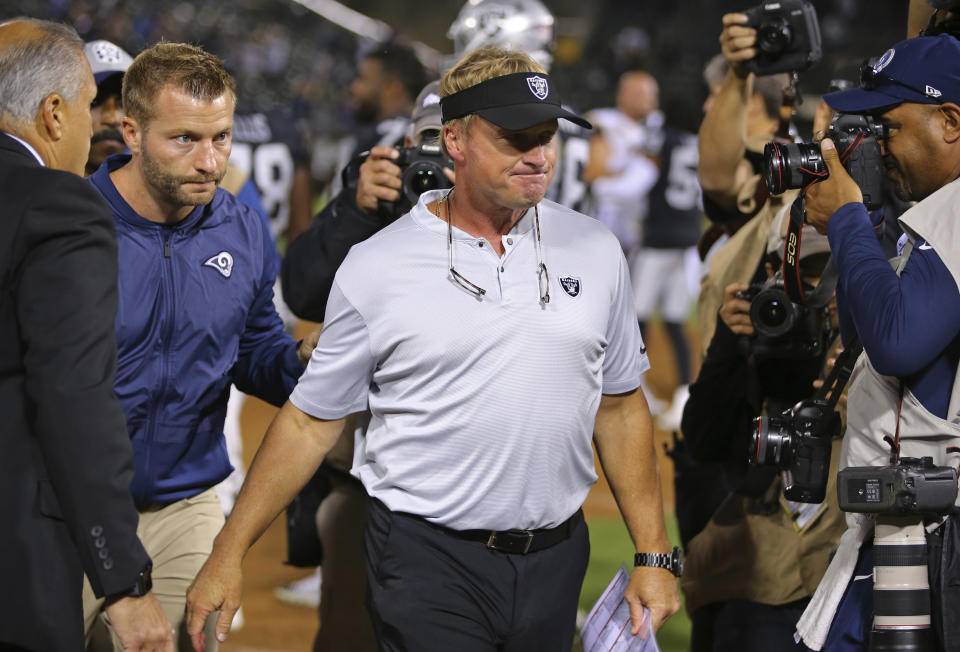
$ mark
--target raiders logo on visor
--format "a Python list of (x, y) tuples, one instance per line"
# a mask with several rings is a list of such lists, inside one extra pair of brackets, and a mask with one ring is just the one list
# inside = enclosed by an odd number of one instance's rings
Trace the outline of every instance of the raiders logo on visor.
[(548, 83), (547, 80), (539, 76), (527, 77), (527, 82), (530, 89), (534, 96), (541, 100), (545, 100), (549, 93)]

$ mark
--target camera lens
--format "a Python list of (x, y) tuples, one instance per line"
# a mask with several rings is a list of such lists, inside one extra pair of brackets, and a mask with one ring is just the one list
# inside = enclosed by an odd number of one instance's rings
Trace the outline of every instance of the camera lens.
[(751, 448), (750, 453), (752, 462), (759, 465), (772, 465), (784, 467), (792, 462), (792, 451), (790, 447), (792, 440), (788, 430), (789, 422), (784, 419), (776, 417), (756, 417), (754, 421), (754, 429), (751, 440)]
[(750, 316), (753, 325), (758, 334), (771, 338), (781, 337), (791, 331), (797, 321), (798, 315), (798, 308), (789, 298), (783, 290), (776, 288), (770, 288), (760, 293), (751, 303)]
[(770, 194), (778, 195), (789, 189), (799, 189), (811, 183), (825, 179), (828, 175), (827, 169), (823, 161), (819, 143), (794, 143), (784, 144), (771, 142), (764, 146), (764, 175)]
[(434, 171), (429, 169), (424, 169), (416, 172), (411, 181), (412, 186), (418, 194), (438, 188), (439, 184), (437, 177)]
[(787, 318), (787, 313), (785, 308), (781, 302), (777, 299), (773, 299), (764, 304), (759, 312), (760, 320), (766, 325), (772, 328), (776, 328), (782, 325)]
[(790, 26), (786, 21), (781, 20), (777, 20), (760, 25), (757, 29), (757, 46), (760, 51), (771, 56), (777, 56), (786, 50), (792, 41), (792, 30)]
[(910, 523), (887, 516), (879, 519), (874, 528), (874, 622), (870, 640), (870, 650), (927, 650), (940, 648), (932, 641), (936, 638), (931, 627), (931, 603), (925, 530), (921, 520)]
[(402, 192), (411, 205), (416, 205), (422, 192), (451, 187), (450, 183), (443, 171), (443, 166), (439, 161), (425, 160), (419, 160), (412, 163), (404, 172), (402, 178)]

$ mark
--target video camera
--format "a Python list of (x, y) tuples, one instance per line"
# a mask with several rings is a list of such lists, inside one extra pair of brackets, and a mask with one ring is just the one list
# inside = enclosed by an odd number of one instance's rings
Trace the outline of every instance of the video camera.
[[(398, 148), (399, 156), (391, 161), (401, 168), (401, 186), (399, 199), (395, 201), (378, 200), (378, 214), (386, 220), (393, 221), (410, 210), (418, 201), (421, 193), (432, 190), (449, 188), (453, 186), (444, 172), (444, 168), (453, 169), (453, 163), (443, 152), (439, 144), (425, 141), (415, 146)], [(363, 152), (349, 163), (342, 172), (343, 186), (355, 192), (359, 178), (359, 169), (370, 153)]]
[(750, 352), (758, 359), (781, 358), (785, 359), (814, 358), (823, 355), (829, 336), (829, 309), (826, 305), (818, 306), (797, 304), (792, 301), (785, 290), (782, 273), (778, 271), (773, 277), (762, 283), (754, 283), (745, 291), (737, 293), (738, 298), (750, 300), (750, 318), (756, 334), (750, 342)]
[(784, 72), (798, 72), (806, 69), (821, 59), (821, 37), (816, 12), (813, 6), (805, 0), (782, 0), (763, 4), (744, 11), (748, 18), (745, 25), (756, 29), (757, 35), (756, 45), (757, 55), (744, 64), (747, 70), (758, 75), (766, 75)]
[[(863, 202), (870, 211), (881, 207), (885, 174), (879, 142), (884, 132), (883, 125), (872, 115), (838, 113), (825, 134), (834, 141), (841, 163), (860, 188), (863, 196)], [(828, 179), (829, 172), (823, 159), (820, 143), (796, 143), (784, 144), (770, 141), (764, 148), (764, 175), (770, 194), (778, 195), (789, 189), (805, 189), (814, 183)]]

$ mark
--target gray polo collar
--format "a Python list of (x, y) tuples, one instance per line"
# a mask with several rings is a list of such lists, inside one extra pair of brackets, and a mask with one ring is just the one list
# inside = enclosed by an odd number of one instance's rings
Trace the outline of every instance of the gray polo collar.
[[(445, 238), (447, 234), (447, 226), (446, 219), (439, 218), (427, 208), (427, 204), (443, 197), (449, 191), (446, 189), (423, 192), (420, 196), (418, 204), (412, 209), (410, 214), (415, 223), (429, 231)], [(525, 235), (533, 229), (534, 219), (533, 220), (534, 210), (528, 210), (508, 234), (515, 235)], [(460, 229), (454, 223), (453, 230), (453, 236), (455, 240), (475, 241), (477, 238)]]

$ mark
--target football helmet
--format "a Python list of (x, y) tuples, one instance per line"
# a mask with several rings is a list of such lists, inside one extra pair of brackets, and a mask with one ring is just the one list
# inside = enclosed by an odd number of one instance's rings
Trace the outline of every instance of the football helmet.
[(539, 0), (469, 0), (463, 7), (449, 29), (447, 35), (454, 43), (454, 55), (457, 61), (468, 53), (480, 48), (492, 46), (525, 52), (549, 71), (552, 61), (554, 16)]

